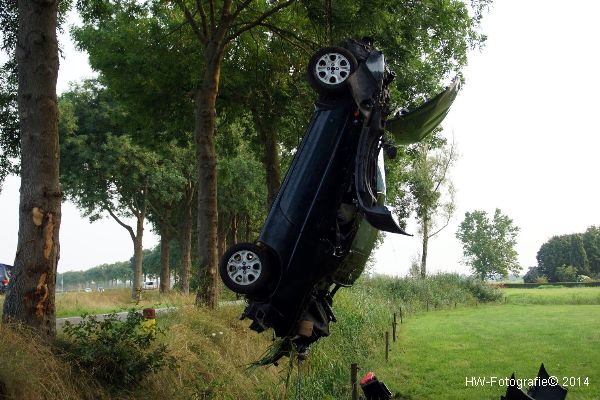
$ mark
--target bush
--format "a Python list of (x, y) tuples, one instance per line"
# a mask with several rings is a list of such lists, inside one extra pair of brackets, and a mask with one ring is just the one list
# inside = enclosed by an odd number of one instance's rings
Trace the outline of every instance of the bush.
[(572, 266), (568, 266), (564, 265), (565, 266), (559, 267), (556, 270), (556, 274), (560, 282), (576, 282), (577, 280), (577, 270), (576, 268)]
[(529, 268), (528, 272), (523, 276), (523, 279), (524, 283), (536, 283), (543, 275), (539, 268), (540, 267), (534, 266)]
[(154, 345), (156, 335), (154, 331), (144, 329), (142, 325), (143, 317), (132, 309), (128, 314), (125, 321), (120, 321), (115, 314), (110, 314), (102, 320), (98, 320), (95, 316), (84, 315), (81, 323), (75, 325), (67, 322), (64, 327), (65, 340), (60, 343), (71, 360), (82, 368), (88, 371), (96, 379), (115, 388), (131, 387), (139, 384), (149, 373), (157, 371), (165, 366), (175, 367), (175, 360), (167, 355), (166, 345)]

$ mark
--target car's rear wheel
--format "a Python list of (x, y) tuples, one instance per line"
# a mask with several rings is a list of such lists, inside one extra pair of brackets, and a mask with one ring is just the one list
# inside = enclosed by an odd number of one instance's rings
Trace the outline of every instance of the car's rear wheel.
[(357, 63), (356, 59), (351, 52), (344, 48), (336, 47), (328, 47), (320, 50), (315, 53), (309, 62), (308, 67), (308, 76), (309, 82), (318, 93), (325, 95), (337, 95), (342, 93), (347, 90), (347, 78), (357, 69)]
[(219, 268), (221, 278), (226, 286), (234, 292), (242, 294), (255, 294), (265, 289), (269, 281), (271, 273), (271, 267), (267, 256), (264, 249), (252, 243), (238, 243), (227, 250), (221, 258)]

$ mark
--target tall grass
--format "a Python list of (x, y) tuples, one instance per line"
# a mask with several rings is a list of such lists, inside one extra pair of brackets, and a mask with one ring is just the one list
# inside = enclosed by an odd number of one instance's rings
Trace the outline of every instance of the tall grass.
[(442, 273), (430, 276), (425, 279), (417, 278), (397, 278), (385, 276), (363, 279), (361, 283), (373, 291), (382, 291), (407, 313), (440, 307), (453, 306), (455, 303), (473, 305), (477, 302), (491, 302), (501, 300), (502, 292), (493, 286), (476, 279), (451, 273)]
[(75, 399), (103, 399), (108, 398), (104, 389), (83, 372), (68, 363), (65, 357), (37, 338), (34, 333), (21, 326), (1, 324), (0, 329), (0, 398), (5, 399), (34, 400)]
[[(157, 338), (169, 348), (169, 354), (176, 358), (178, 366), (175, 370), (163, 369), (149, 376), (133, 388), (118, 395), (123, 399), (157, 398), (162, 399), (275, 399), (294, 398), (298, 374), (295, 359), (291, 364), (283, 358), (279, 367), (273, 366), (248, 370), (247, 366), (259, 359), (272, 342), (272, 332), (258, 334), (248, 329), (249, 321), (239, 321), (238, 317), (242, 310), (242, 306), (226, 306), (214, 311), (192, 307), (182, 307), (176, 312), (158, 316), (158, 323), (165, 333)], [(333, 306), (338, 322), (330, 324), (331, 336), (322, 339), (311, 347), (309, 358), (300, 365), (300, 397), (308, 399), (337, 399), (350, 397), (349, 369), (350, 363), (357, 363), (367, 369), (378, 369), (384, 361), (384, 332), (390, 329), (392, 314), (402, 306), (405, 311), (417, 311), (425, 308), (428, 300), (431, 306), (461, 302), (493, 300), (499, 296), (499, 291), (457, 275), (445, 274), (426, 279), (403, 279), (382, 277), (361, 280), (351, 289), (342, 288), (335, 297)], [(52, 377), (52, 387), (46, 390), (47, 396), (24, 395), (16, 398), (43, 398), (54, 399), (87, 398), (86, 389), (72, 384), (79, 379), (61, 356), (40, 344), (32, 344), (33, 352), (28, 354), (28, 344), (32, 339), (26, 336), (13, 335), (7, 337), (8, 348), (23, 349), (8, 360), (20, 360), (20, 369), (14, 375), (0, 357), (0, 377), (12, 391), (20, 387), (24, 375), (43, 384), (47, 368), (57, 372)], [(74, 309), (75, 299), (81, 309), (130, 307), (129, 292), (124, 290), (104, 293), (82, 293), (65, 297), (62, 304), (63, 310)], [(145, 293), (147, 304), (166, 301), (155, 292)], [(174, 298), (170, 304), (188, 304), (194, 300), (190, 298)], [(42, 354), (49, 366), (38, 368), (37, 354)], [(98, 398), (104, 397), (102, 389)], [(30, 371), (29, 376), (23, 371)]]

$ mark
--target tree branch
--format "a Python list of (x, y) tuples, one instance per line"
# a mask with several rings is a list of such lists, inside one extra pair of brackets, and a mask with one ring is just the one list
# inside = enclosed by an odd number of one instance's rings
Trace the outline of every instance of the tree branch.
[(135, 241), (135, 234), (132, 228), (131, 227), (120, 220), (107, 205), (104, 205), (104, 208), (115, 221), (129, 232), (130, 235), (132, 240)]
[(225, 42), (229, 42), (240, 36), (243, 33), (257, 26), (262, 23), (268, 18), (284, 8), (288, 7), (297, 0), (288, 0), (275, 6), (269, 10), (264, 13), (252, 22), (247, 24), (247, 25), (242, 27), (232, 34), (228, 36), (225, 40)]
[(240, 13), (247, 7), (249, 6), (252, 1), (253, 0), (246, 0), (240, 4), (233, 13), (232, 16), (232, 20), (235, 20)]
[(452, 217), (450, 214), (446, 216), (448, 217), (447, 218), (445, 224), (439, 229), (433, 233), (427, 236), (428, 239), (436, 235), (448, 226), (451, 218)]
[(454, 157), (455, 143), (453, 137), (453, 141), (450, 149), (450, 153), (447, 158), (441, 178), (438, 181), (436, 186), (434, 190), (434, 192), (438, 192), (439, 188), (444, 180), (447, 172), (452, 161)]
[[(211, 33), (215, 31), (215, 26), (216, 28), (215, 21), (215, 17), (214, 0), (208, 0), (209, 4), (210, 24), (210, 31)], [(202, 0), (197, 0), (198, 3), (202, 2), (200, 1)]]
[(233, 21), (235, 18), (231, 15), (230, 14), (232, 2), (232, 0), (224, 0), (223, 2), (223, 6), (221, 12), (221, 25), (227, 19), (229, 19), (229, 22)]
[(292, 42), (285, 37), (286, 35), (296, 40), (297, 42), (306, 44), (312, 47), (318, 47), (318, 44), (310, 40), (302, 38), (296, 34), (288, 30), (280, 28), (265, 22), (259, 23), (259, 25), (271, 30), (273, 33), (278, 35), (289, 43), (302, 49), (303, 51), (308, 52), (306, 48), (301, 46), (297, 43)]
[[(207, 22), (207, 17), (206, 13), (202, 4), (202, 0), (196, 0), (196, 3), (197, 9), (200, 15), (202, 27), (202, 30), (204, 34), (205, 38), (207, 38), (209, 30)], [(210, 31), (211, 33), (212, 31), (212, 27)], [(212, 4), (212, 0), (210, 0), (211, 2)]]
[[(175, 0), (178, 5), (183, 12), (185, 16), (188, 23), (196, 35), (202, 43), (206, 43), (206, 28), (203, 17), (203, 27), (202, 32), (196, 22), (193, 15), (187, 7), (183, 2), (183, 0)], [(199, 10), (202, 16), (203, 11)]]

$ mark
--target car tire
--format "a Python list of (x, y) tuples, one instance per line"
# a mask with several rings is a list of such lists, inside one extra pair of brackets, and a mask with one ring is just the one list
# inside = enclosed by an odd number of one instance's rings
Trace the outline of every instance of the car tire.
[(237, 293), (244, 294), (257, 294), (266, 288), (269, 282), (271, 274), (271, 267), (266, 253), (264, 249), (252, 243), (238, 243), (227, 250), (221, 258), (219, 266), (219, 271), (222, 281), (228, 288)]
[(326, 95), (336, 95), (343, 94), (348, 88), (347, 79), (356, 69), (358, 64), (356, 59), (350, 51), (344, 48), (338, 47), (329, 47), (318, 50), (309, 61), (307, 70), (309, 83), (319, 94)]

